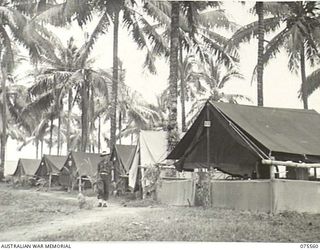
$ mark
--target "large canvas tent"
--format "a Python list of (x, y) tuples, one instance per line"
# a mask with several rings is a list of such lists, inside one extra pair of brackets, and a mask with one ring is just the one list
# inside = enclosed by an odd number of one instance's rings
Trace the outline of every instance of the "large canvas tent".
[(22, 178), (34, 177), (37, 169), (38, 169), (40, 162), (40, 160), (34, 159), (28, 159), (20, 158), (17, 164), (16, 170), (14, 171), (13, 176), (13, 177), (21, 179)]
[(233, 175), (246, 176), (251, 176), (253, 172), (257, 172), (258, 178), (270, 178), (269, 169), (261, 164), (261, 159), (269, 159), (273, 157), (277, 160), (282, 161), (307, 162), (305, 163), (320, 162), (320, 116), (315, 110), (304, 110), (260, 107), (222, 103), (211, 102), (207, 102), (192, 126), (167, 158), (178, 160), (176, 166), (178, 170), (183, 170), (192, 171), (196, 168), (206, 168), (209, 166), (214, 167), (222, 171)]
[(37, 177), (46, 178), (44, 179), (52, 178), (53, 183), (54, 182), (58, 181), (58, 177), (60, 173), (61, 169), (62, 170), (67, 159), (67, 156), (47, 155), (43, 155), (43, 156), (40, 163), (38, 168), (35, 174)]
[(69, 154), (65, 162), (64, 166), (60, 172), (59, 181), (62, 186), (70, 187), (74, 185), (78, 177), (84, 177), (93, 179), (96, 176), (98, 163), (101, 161), (100, 154), (92, 153), (77, 152), (71, 151)]

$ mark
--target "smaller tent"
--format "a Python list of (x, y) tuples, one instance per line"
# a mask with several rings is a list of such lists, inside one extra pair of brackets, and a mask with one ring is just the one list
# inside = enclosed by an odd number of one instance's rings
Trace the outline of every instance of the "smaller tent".
[(36, 159), (19, 159), (16, 169), (13, 174), (13, 177), (19, 179), (20, 181), (23, 179), (27, 180), (27, 178), (32, 177), (34, 177), (37, 169), (38, 169), (40, 162), (40, 160)]
[(38, 168), (35, 174), (38, 177), (49, 179), (53, 182), (58, 182), (58, 177), (67, 159), (67, 156), (47, 155), (43, 155), (43, 156), (40, 163)]
[[(63, 186), (68, 187), (72, 187), (76, 184), (78, 176), (88, 180), (92, 180), (96, 177), (98, 164), (101, 160), (100, 154), (95, 153), (75, 152), (70, 152), (64, 165), (60, 172), (59, 183)], [(90, 182), (86, 182), (88, 186)]]

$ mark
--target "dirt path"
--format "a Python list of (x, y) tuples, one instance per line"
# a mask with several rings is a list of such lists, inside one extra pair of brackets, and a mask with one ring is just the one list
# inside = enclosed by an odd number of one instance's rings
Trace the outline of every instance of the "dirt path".
[[(114, 203), (110, 204), (107, 208), (101, 208), (95, 207), (89, 210), (84, 209), (72, 214), (66, 215), (62, 215), (58, 217), (53, 220), (43, 223), (33, 224), (23, 226), (15, 227), (10, 228), (10, 230), (5, 232), (1, 232), (0, 237), (0, 241), (30, 241), (35, 238), (39, 238), (43, 236), (50, 235), (55, 233), (60, 232), (71, 230), (78, 227), (82, 227), (89, 224), (106, 220), (111, 217), (124, 216), (142, 216), (143, 212), (152, 208), (146, 207), (143, 208), (139, 207), (124, 207), (118, 204)], [(67, 199), (75, 199), (77, 198), (58, 196), (60, 200), (60, 198), (64, 200)], [(39, 192), (39, 194), (46, 196), (51, 196), (51, 193), (45, 193)], [(55, 194), (54, 196), (56, 199), (57, 197)]]

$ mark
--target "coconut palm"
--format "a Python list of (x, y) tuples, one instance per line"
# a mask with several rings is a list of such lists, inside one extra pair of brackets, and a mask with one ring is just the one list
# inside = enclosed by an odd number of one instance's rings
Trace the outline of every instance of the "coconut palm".
[(189, 114), (192, 118), (190, 119), (189, 124), (192, 123), (202, 109), (208, 99), (212, 101), (219, 102), (238, 103), (238, 101), (243, 100), (252, 101), (247, 97), (240, 94), (228, 94), (223, 91), (224, 87), (228, 84), (230, 80), (235, 79), (243, 79), (242, 75), (236, 68), (230, 69), (224, 67), (219, 60), (215, 60), (211, 57), (208, 64), (204, 65), (202, 70), (199, 74), (199, 79), (204, 82), (204, 85), (207, 89), (206, 93), (210, 93), (205, 96), (199, 98), (192, 104), (191, 110)]
[(256, 2), (254, 6), (251, 11), (257, 15), (258, 21), (248, 24), (242, 27), (236, 31), (229, 41), (230, 46), (237, 46), (241, 43), (246, 42), (250, 40), (254, 37), (256, 37), (258, 41), (258, 56), (256, 69), (257, 77), (257, 102), (258, 106), (263, 106), (263, 78), (264, 64), (263, 59), (265, 39), (265, 34), (273, 32), (279, 28), (282, 20), (282, 16), (286, 11), (286, 5), (284, 4), (273, 2)]
[[(169, 93), (171, 102), (169, 106), (168, 139), (168, 149), (171, 150), (174, 146), (177, 140), (177, 111), (178, 69), (178, 52), (180, 49), (180, 65), (184, 61), (182, 53), (183, 49), (189, 50), (194, 47), (194, 51), (198, 54), (201, 60), (205, 60), (205, 51), (209, 49), (219, 58), (223, 58), (222, 62), (229, 66), (233, 65), (235, 57), (231, 54), (238, 55), (232, 50), (226, 51), (224, 48), (228, 40), (214, 31), (215, 27), (231, 28), (236, 26), (231, 22), (230, 23), (224, 14), (223, 10), (219, 9), (220, 2), (182, 2), (174, 1), (170, 3), (163, 1), (146, 1), (144, 8), (147, 13), (155, 19), (158, 23), (154, 25), (145, 25), (144, 30), (151, 39), (154, 45), (152, 50), (155, 55), (162, 55), (169, 56), (170, 62)], [(185, 92), (184, 79), (180, 79), (180, 93), (182, 109), (182, 129), (185, 130)], [(145, 59), (150, 61), (155, 59), (150, 56)], [(165, 28), (165, 30), (161, 35), (158, 31)], [(211, 7), (208, 11), (206, 7)], [(170, 50), (168, 45), (170, 43)]]
[(266, 63), (272, 58), (276, 56), (280, 48), (284, 48), (289, 57), (288, 66), (289, 70), (297, 73), (300, 68), (301, 84), (301, 96), (303, 103), (304, 109), (308, 109), (308, 89), (306, 77), (306, 62), (308, 61), (312, 67), (315, 61), (319, 59), (318, 49), (319, 45), (319, 34), (320, 30), (319, 13), (318, 9), (319, 7), (319, 2), (310, 2), (306, 1), (304, 2), (290, 2), (286, 3), (287, 9), (283, 18), (283, 22), (285, 23), (285, 27), (270, 41), (266, 47), (263, 57), (263, 62)]
[[(120, 21), (122, 20), (124, 26), (128, 28), (131, 32), (133, 39), (137, 43), (139, 48), (147, 50), (147, 54), (151, 55), (150, 51), (148, 50), (147, 37), (142, 28), (142, 23), (148, 23), (139, 12), (139, 8), (135, 8), (136, 4), (135, 0), (128, 1), (122, 0), (100, 0), (84, 1), (70, 0), (61, 4), (55, 5), (39, 14), (36, 19), (40, 21), (45, 21), (58, 26), (71, 21), (74, 16), (81, 26), (91, 20), (93, 13), (98, 13), (100, 19), (95, 29), (96, 36), (88, 44), (88, 46), (91, 50), (98, 35), (104, 33), (113, 22), (113, 53), (112, 100), (110, 109), (111, 113), (110, 119), (111, 125), (111, 146), (115, 145), (116, 135), (116, 120), (118, 97), (119, 70), (118, 55), (118, 37)], [(152, 65), (152, 60), (150, 56), (150, 60), (146, 64)], [(56, 16), (63, 17), (57, 20)]]
[[(108, 92), (107, 88), (106, 75), (111, 80), (111, 76), (107, 73), (101, 71), (103, 70), (96, 71), (91, 68), (93, 60), (88, 58), (90, 49), (87, 41), (80, 49), (74, 45), (73, 38), (71, 38), (66, 49), (59, 43), (57, 43), (57, 54), (54, 58), (42, 57), (44, 64), (37, 78), (37, 82), (30, 88), (30, 93), (36, 98), (31, 106), (40, 105), (42, 109), (46, 109), (51, 108), (52, 113), (51, 120), (52, 125), (55, 118), (58, 118), (58, 145), (60, 145), (60, 132), (61, 116), (63, 108), (63, 100), (66, 96), (68, 100), (67, 127), (67, 150), (70, 151), (70, 132), (71, 112), (73, 104), (77, 102), (80, 106), (82, 112), (81, 119), (81, 150), (86, 152), (89, 132), (90, 111), (90, 107), (95, 104), (89, 102), (95, 100), (91, 96), (98, 93), (103, 94)], [(96, 35), (94, 31), (89, 39), (89, 41)], [(101, 91), (93, 90), (97, 87)], [(46, 100), (45, 103), (41, 101)]]
[[(7, 135), (7, 116), (6, 81), (9, 73), (13, 71), (15, 60), (13, 49), (13, 44), (18, 43), (22, 44), (29, 49), (30, 55), (33, 62), (36, 61), (40, 53), (48, 54), (52, 52), (52, 47), (44, 37), (48, 35), (47, 31), (41, 26), (36, 24), (29, 18), (12, 6), (10, 2), (5, 0), (0, 0), (0, 7), (1, 16), (0, 20), (1, 46), (0, 56), (1, 66), (1, 79), (2, 99), (3, 109), (1, 110), (2, 122), (1, 151), (0, 155), (1, 159), (0, 174), (0, 178), (2, 178), (5, 159), (5, 154)], [(46, 48), (45, 50), (38, 45), (42, 43)], [(41, 29), (41, 35), (37, 32)]]
[(160, 120), (160, 116), (157, 111), (152, 108), (147, 102), (143, 100), (143, 98), (140, 93), (136, 91), (132, 91), (128, 86), (122, 84), (121, 88), (121, 92), (119, 92), (119, 109), (121, 112), (122, 121), (119, 124), (123, 123), (124, 127), (122, 130), (119, 126), (119, 132), (118, 137), (120, 140), (121, 136), (127, 136), (130, 134), (137, 134), (140, 130), (153, 129)]
[(176, 145), (178, 141), (178, 137), (177, 114), (177, 96), (178, 74), (178, 61), (179, 39), (179, 18), (180, 6), (179, 2), (171, 2), (171, 14), (170, 37), (170, 62), (169, 85), (169, 96), (170, 98), (168, 128), (168, 152), (172, 151)]
[(258, 52), (257, 73), (257, 99), (258, 106), (263, 106), (263, 72), (264, 68), (263, 67), (263, 63), (262, 59), (264, 51), (264, 16), (263, 7), (264, 3), (262, 2), (257, 2), (256, 5), (256, 11), (258, 18), (258, 30), (257, 34), (258, 44)]

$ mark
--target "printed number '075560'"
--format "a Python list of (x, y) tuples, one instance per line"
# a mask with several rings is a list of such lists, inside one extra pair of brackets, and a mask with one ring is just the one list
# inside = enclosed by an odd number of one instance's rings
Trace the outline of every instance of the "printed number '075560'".
[(303, 243), (305, 244), (300, 244), (300, 248), (314, 249), (318, 248), (318, 244), (311, 244), (313, 243), (309, 244)]

